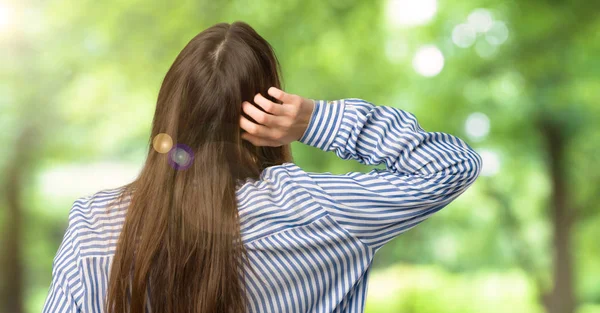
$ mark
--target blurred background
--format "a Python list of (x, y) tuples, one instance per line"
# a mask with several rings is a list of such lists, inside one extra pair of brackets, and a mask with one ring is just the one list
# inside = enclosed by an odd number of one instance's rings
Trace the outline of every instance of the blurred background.
[[(166, 71), (185, 44), (200, 31), (218, 22), (246, 21), (272, 44), (281, 62), (285, 91), (317, 99), (363, 98), (375, 104), (394, 106), (414, 113), (426, 131), (443, 131), (463, 138), (483, 156), (484, 164), (480, 179), (464, 195), (424, 223), (395, 239), (377, 253), (369, 287), (366, 312), (468, 313), (472, 312), (581, 313), (600, 312), (600, 166), (600, 1), (409, 0), (369, 1), (350, 0), (140, 1), (109, 0), (46, 1), (0, 0), (0, 141), (5, 145), (0, 154), (0, 313), (40, 312), (51, 281), (52, 261), (67, 225), (68, 212), (74, 199), (133, 180), (145, 159), (156, 97)], [(292, 147), (296, 163), (306, 170), (342, 173), (369, 168), (295, 142)]]

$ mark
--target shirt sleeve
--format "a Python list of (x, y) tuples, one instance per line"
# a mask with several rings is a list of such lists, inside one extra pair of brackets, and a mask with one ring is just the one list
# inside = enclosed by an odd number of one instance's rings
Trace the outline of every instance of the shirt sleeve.
[(81, 295), (82, 291), (79, 269), (77, 260), (79, 256), (78, 250), (77, 229), (73, 222), (73, 214), (76, 209), (76, 201), (71, 210), (69, 223), (55, 257), (53, 260), (52, 279), (48, 293), (43, 306), (42, 313), (76, 313), (81, 312), (76, 301), (77, 295)]
[(350, 172), (339, 176), (329, 173), (307, 173), (311, 182), (311, 191), (317, 200), (339, 224), (366, 244), (377, 249), (398, 235), (410, 229), (447, 205), (467, 189), (479, 175), (482, 163), (481, 157), (462, 140), (449, 134), (438, 132), (426, 132), (411, 113), (389, 106), (378, 106), (361, 99), (352, 98), (333, 101), (315, 100), (315, 106), (308, 127), (299, 142), (327, 151), (334, 151), (338, 157), (345, 160), (352, 159), (366, 165), (385, 164), (385, 169), (374, 169), (368, 172)]
[(42, 313), (79, 313), (77, 305), (70, 293), (65, 290), (62, 285), (52, 282), (50, 287), (49, 292), (44, 305)]

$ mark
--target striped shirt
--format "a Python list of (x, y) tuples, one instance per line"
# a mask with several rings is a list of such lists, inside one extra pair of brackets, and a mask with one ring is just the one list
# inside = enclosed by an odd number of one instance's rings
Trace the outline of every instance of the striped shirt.
[[(480, 156), (459, 138), (440, 132), (425, 132), (411, 113), (393, 107), (376, 105), (360, 99), (353, 98), (333, 101), (317, 100), (307, 128), (299, 141), (325, 151), (334, 151), (339, 158), (346, 160), (352, 159), (366, 165), (385, 164), (385, 169), (376, 168), (366, 172), (350, 172), (342, 175), (306, 172), (292, 162), (266, 168), (257, 180), (249, 179), (238, 185), (236, 192), (242, 238), (252, 266), (258, 275), (245, 269), (249, 312), (363, 312), (366, 298), (368, 277), (375, 252), (392, 239), (415, 226), (444, 207), (467, 189), (479, 175), (482, 163)], [(75, 201), (70, 211), (68, 226), (53, 263), (52, 280), (42, 312), (102, 312), (111, 263), (126, 211), (127, 201), (117, 210), (107, 212), (106, 205), (118, 195), (121, 188), (101, 191)]]

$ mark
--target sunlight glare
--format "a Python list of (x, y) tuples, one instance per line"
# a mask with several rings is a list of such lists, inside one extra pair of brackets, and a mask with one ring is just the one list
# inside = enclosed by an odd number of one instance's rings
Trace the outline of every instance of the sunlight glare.
[(2, 4), (0, 4), (0, 30), (9, 26), (12, 22), (12, 14), (11, 9)]

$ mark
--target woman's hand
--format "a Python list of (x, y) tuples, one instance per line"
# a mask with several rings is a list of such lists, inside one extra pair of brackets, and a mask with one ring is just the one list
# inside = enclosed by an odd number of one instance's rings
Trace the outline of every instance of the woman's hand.
[(250, 103), (246, 101), (242, 103), (242, 111), (254, 119), (257, 123), (252, 122), (243, 116), (240, 117), (240, 126), (244, 131), (242, 134), (242, 139), (246, 140), (257, 146), (270, 146), (274, 147), (281, 146), (300, 139), (304, 134), (310, 121), (314, 108), (315, 104), (313, 100), (304, 98), (298, 95), (286, 93), (278, 88), (272, 87), (267, 91), (269, 95), (283, 103), (281, 104), (275, 103), (267, 99), (259, 93), (254, 97), (254, 102), (266, 112), (262, 111)]

